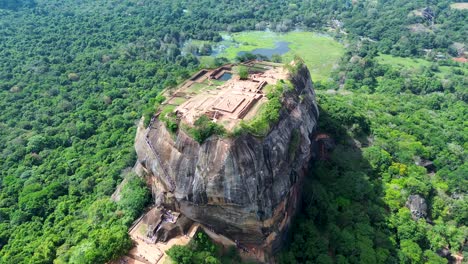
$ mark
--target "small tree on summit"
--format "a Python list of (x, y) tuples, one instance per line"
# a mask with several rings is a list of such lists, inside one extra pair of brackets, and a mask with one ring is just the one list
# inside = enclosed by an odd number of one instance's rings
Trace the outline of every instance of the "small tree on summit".
[(238, 73), (240, 77), (241, 80), (247, 80), (248, 78), (248, 68), (245, 66), (239, 66)]

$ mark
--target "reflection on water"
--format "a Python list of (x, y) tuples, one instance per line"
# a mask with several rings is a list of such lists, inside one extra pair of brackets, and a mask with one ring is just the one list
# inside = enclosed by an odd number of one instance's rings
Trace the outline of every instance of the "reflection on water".
[[(275, 48), (263, 48), (255, 49), (248, 53), (252, 53), (252, 54), (265, 56), (271, 59), (272, 55), (276, 54), (281, 55), (285, 54), (286, 53), (290, 50), (289, 46), (290, 42), (280, 41), (275, 43)], [(237, 56), (241, 56), (247, 53), (248, 52), (242, 51), (237, 53)]]
[(224, 81), (226, 81), (232, 78), (232, 73), (226, 72), (217, 80)]

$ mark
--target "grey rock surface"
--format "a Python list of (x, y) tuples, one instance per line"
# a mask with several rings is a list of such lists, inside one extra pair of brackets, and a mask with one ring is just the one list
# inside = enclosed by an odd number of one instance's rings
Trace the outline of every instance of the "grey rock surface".
[(419, 195), (415, 194), (417, 195), (410, 195), (407, 200), (406, 205), (410, 210), (412, 215), (413, 220), (425, 219), (427, 215), (427, 204), (425, 199)]
[[(242, 244), (262, 247), (269, 251), (274, 251), (279, 248), (300, 200), (302, 178), (311, 158), (311, 139), (317, 124), (318, 109), (309, 70), (304, 66), (290, 78), (294, 86), (293, 90), (285, 92), (278, 122), (265, 137), (260, 138), (247, 134), (232, 138), (212, 136), (201, 145), (180, 129), (175, 136), (170, 134), (165, 125), (157, 120), (147, 129), (140, 125), (137, 133), (135, 146), (138, 157), (137, 168), (141, 175), (144, 171), (150, 180), (156, 203), (180, 212), (189, 218), (202, 224)], [(300, 136), (299, 145), (291, 144), (293, 134)]]

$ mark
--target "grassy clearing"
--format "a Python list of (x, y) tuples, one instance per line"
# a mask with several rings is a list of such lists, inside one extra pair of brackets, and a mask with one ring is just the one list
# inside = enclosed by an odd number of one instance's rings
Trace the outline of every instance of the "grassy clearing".
[(468, 3), (454, 3), (449, 6), (454, 9), (464, 10), (468, 10)]
[(295, 55), (300, 56), (304, 61), (312, 75), (313, 80), (323, 80), (329, 78), (331, 72), (335, 64), (344, 53), (344, 48), (341, 44), (330, 37), (320, 35), (310, 32), (292, 32), (284, 35), (284, 39), (292, 44), (289, 46), (291, 50), (284, 56), (287, 61), (292, 61)]
[(251, 71), (258, 72), (264, 72), (268, 70), (263, 67), (257, 67), (254, 65), (253, 67), (249, 67), (250, 72)]
[(207, 84), (203, 83), (195, 83), (191, 85), (189, 89), (186, 90), (187, 93), (191, 93), (198, 94), (205, 88), (208, 86)]
[(225, 81), (215, 80), (206, 80), (201, 83), (193, 83), (189, 88), (185, 90), (186, 93), (193, 94), (199, 94), (204, 91), (209, 90), (215, 89), (219, 86), (225, 83)]
[(267, 70), (268, 68), (267, 66), (262, 64), (257, 63), (252, 65), (254, 66), (252, 67), (264, 70)]
[(240, 51), (251, 51), (258, 48), (275, 48), (275, 41), (283, 41), (279, 37), (280, 35), (276, 33), (272, 32), (246, 31), (248, 32), (233, 33), (235, 34), (230, 35), (232, 39), (231, 43), (223, 44), (228, 46), (219, 56), (225, 57), (229, 59), (234, 59)]
[(327, 36), (323, 36), (312, 32), (293, 32), (282, 34), (271, 32), (250, 31), (246, 32), (236, 33), (231, 35), (232, 40), (230, 45), (219, 55), (230, 59), (234, 59), (240, 51), (252, 51), (259, 48), (275, 48), (275, 42), (282, 41), (290, 42), (290, 51), (283, 55), (286, 61), (291, 61), (296, 54), (303, 58), (311, 73), (313, 80), (323, 80), (328, 78), (334, 65), (344, 52), (343, 46), (332, 38)]
[[(388, 64), (401, 69), (415, 70), (419, 70), (419, 68), (424, 67), (430, 67), (434, 63), (424, 59), (411, 58), (397, 57), (390, 55), (382, 54), (377, 57), (377, 61), (382, 64)], [(468, 74), (468, 69), (460, 67), (448, 66), (439, 66), (439, 72), (436, 73), (437, 76), (442, 77), (449, 75), (453, 70), (454, 68), (458, 68)]]
[(220, 80), (212, 79), (214, 80), (209, 80), (211, 81), (213, 85), (212, 84), (212, 88), (215, 88), (224, 84), (225, 83), (227, 82), (225, 81)]
[(428, 61), (423, 59), (412, 58), (396, 57), (391, 55), (383, 54), (382, 54), (377, 57), (378, 62), (382, 64), (390, 64), (397, 67), (404, 68), (416, 68), (422, 66), (429, 67), (432, 63)]
[(175, 111), (176, 107), (177, 106), (172, 105), (168, 105), (168, 104), (164, 106), (161, 109), (160, 117), (164, 118), (165, 117), (169, 114)]
[(172, 99), (169, 103), (173, 105), (180, 105), (187, 101), (187, 99), (182, 97), (176, 97)]

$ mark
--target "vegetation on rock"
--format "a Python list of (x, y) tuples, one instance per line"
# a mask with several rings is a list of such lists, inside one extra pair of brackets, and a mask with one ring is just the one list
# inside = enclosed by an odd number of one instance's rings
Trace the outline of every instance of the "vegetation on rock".
[(279, 119), (280, 115), (280, 111), (282, 107), (281, 100), (284, 90), (291, 89), (291, 84), (284, 82), (279, 82), (275, 85), (268, 85), (264, 88), (266, 92), (266, 96), (268, 99), (268, 101), (262, 105), (255, 116), (251, 120), (241, 121), (239, 125), (234, 131), (233, 135), (239, 135), (243, 133), (249, 133), (255, 136), (262, 137), (266, 135), (270, 130), (272, 125), (274, 125)]
[(194, 239), (186, 246), (179, 246), (177, 245), (168, 250), (167, 253), (175, 263), (194, 264), (202, 263), (209, 264), (228, 264), (241, 263), (240, 259), (235, 250), (230, 250), (226, 252), (228, 253), (221, 254), (221, 249), (211, 241), (209, 237), (202, 231), (198, 231)]
[(247, 80), (249, 75), (248, 68), (245, 66), (239, 66), (238, 69), (238, 73), (240, 80)]
[(212, 135), (217, 135), (221, 136), (226, 134), (226, 132), (225, 128), (221, 125), (215, 123), (209, 118), (205, 115), (200, 116), (195, 122), (193, 127), (188, 128), (188, 132), (194, 140), (200, 143), (201, 144)]

